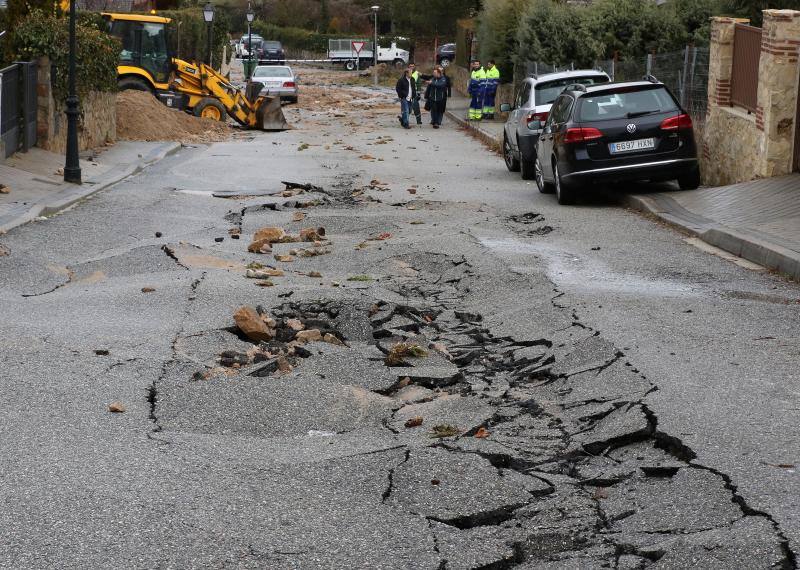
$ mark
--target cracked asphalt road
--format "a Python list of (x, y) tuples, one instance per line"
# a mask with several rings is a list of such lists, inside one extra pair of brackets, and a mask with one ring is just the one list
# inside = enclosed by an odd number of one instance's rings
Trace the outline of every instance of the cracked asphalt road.
[[(179, 154), (54, 218), (15, 229), (0, 239), (11, 255), (0, 258), (1, 347), (0, 567), (421, 568), (795, 568), (800, 534), (797, 434), (800, 289), (776, 277), (742, 268), (686, 244), (682, 236), (598, 197), (566, 209), (504, 171), (502, 161), (451, 125), (439, 131), (398, 129), (389, 96), (361, 88), (330, 88), (355, 100), (337, 109), (311, 103), (289, 112), (296, 129), (282, 134), (244, 134), (230, 142), (185, 149)], [(295, 318), (337, 334), (347, 346), (310, 342), (289, 373), (253, 375), (262, 364), (222, 369), (218, 358), (223, 351), (247, 352), (254, 345), (236, 334), (231, 314), (241, 305), (260, 306), (277, 318)], [(325, 227), (331, 253), (285, 263), (246, 250), (252, 234), (263, 226)], [(251, 261), (281, 268), (286, 274), (264, 288), (244, 274)], [(387, 367), (385, 353), (400, 341), (418, 344), (426, 353)], [(322, 190), (281, 197), (285, 180), (314, 184)], [(273, 244), (274, 254), (286, 254), (299, 244)], [(127, 406), (121, 415), (106, 411), (112, 400)]]

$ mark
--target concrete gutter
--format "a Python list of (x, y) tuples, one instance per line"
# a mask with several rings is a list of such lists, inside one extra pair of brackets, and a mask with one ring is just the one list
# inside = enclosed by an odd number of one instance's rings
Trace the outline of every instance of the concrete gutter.
[(660, 195), (649, 196), (628, 194), (624, 198), (625, 204), (633, 209), (653, 214), (668, 223), (678, 227), (712, 245), (754, 263), (787, 275), (800, 281), (800, 253), (743, 230), (734, 229), (689, 211), (668, 196)]
[(166, 157), (175, 153), (182, 147), (181, 143), (175, 142), (166, 142), (154, 148), (135, 163), (119, 165), (94, 178), (87, 179), (82, 185), (62, 184), (60, 190), (36, 202), (22, 206), (0, 217), (0, 233), (5, 233), (11, 229), (29, 222), (41, 216), (51, 216), (70, 207), (94, 194), (106, 189), (158, 162)]
[(472, 131), (477, 138), (495, 152), (502, 152), (502, 140), (487, 130), (481, 127), (481, 123), (477, 121), (469, 121), (465, 118), (451, 111), (447, 110), (445, 113), (447, 117), (464, 128)]

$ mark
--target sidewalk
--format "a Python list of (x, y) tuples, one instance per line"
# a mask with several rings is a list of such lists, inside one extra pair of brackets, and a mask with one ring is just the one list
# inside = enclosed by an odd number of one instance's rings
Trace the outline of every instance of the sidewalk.
[(468, 128), (475, 132), (479, 139), (492, 149), (498, 152), (502, 152), (503, 131), (505, 120), (496, 119), (492, 121), (485, 120), (479, 121), (467, 121), (467, 115), (469, 107), (470, 99), (466, 97), (456, 95), (448, 99), (446, 115), (447, 117), (463, 127)]
[[(625, 194), (623, 199), (627, 205), (635, 209), (651, 213), (712, 245), (763, 266), (786, 274), (800, 280), (800, 174), (784, 177), (760, 180), (723, 187), (703, 188), (693, 191)], [(453, 97), (448, 102), (447, 116), (462, 126), (472, 130), (488, 146), (494, 150), (502, 150), (503, 121), (491, 121), (471, 122), (466, 120), (469, 98)]]
[(800, 279), (800, 175), (795, 175), (759, 180), (722, 187), (703, 188), (693, 191), (630, 194), (625, 197), (627, 204), (636, 209), (652, 213), (666, 221), (682, 228), (706, 242), (755, 263)]
[(41, 216), (49, 216), (72, 205), (81, 200), (112, 185), (175, 152), (182, 146), (176, 142), (145, 142), (121, 141), (106, 149), (81, 153), (82, 185), (67, 184), (63, 182), (64, 156), (35, 148), (26, 153), (15, 154), (0, 165), (0, 182), (9, 188), (10, 194), (0, 194), (0, 234)]

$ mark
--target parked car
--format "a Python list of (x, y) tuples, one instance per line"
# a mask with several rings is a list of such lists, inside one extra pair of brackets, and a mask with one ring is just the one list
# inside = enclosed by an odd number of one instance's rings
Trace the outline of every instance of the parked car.
[(442, 65), (442, 67), (446, 67), (450, 65), (455, 59), (456, 51), (456, 44), (454, 43), (442, 44), (437, 50), (436, 57), (436, 63)]
[(257, 44), (254, 41), (254, 46), (256, 46), (256, 55), (260, 64), (269, 64), (286, 65), (286, 57), (284, 49), (280, 41), (274, 41), (264, 40)]
[(682, 189), (695, 189), (701, 184), (692, 120), (669, 90), (654, 78), (650, 77), (643, 81), (594, 85), (571, 85), (558, 96), (544, 125), (537, 145), (536, 180), (539, 190), (544, 193), (555, 191), (559, 204), (568, 204), (574, 201), (578, 192), (595, 182), (654, 181), (677, 180)]
[(535, 177), (536, 146), (541, 130), (533, 127), (545, 123), (553, 101), (570, 84), (583, 84), (587, 85), (610, 82), (610, 78), (606, 73), (595, 70), (575, 70), (564, 72), (552, 73), (526, 78), (519, 89), (515, 103), (513, 107), (507, 104), (501, 105), (500, 111), (509, 113), (504, 130), (503, 155), (508, 170), (515, 172), (521, 170), (522, 179), (531, 180)]
[(289, 66), (264, 65), (260, 65), (255, 68), (251, 81), (261, 83), (263, 86), (260, 95), (278, 96), (281, 100), (293, 103), (297, 103), (299, 94), (298, 82), (298, 78)]
[[(248, 58), (250, 53), (249, 48), (250, 35), (245, 34), (240, 40), (237, 44), (236, 49), (236, 56), (240, 58)], [(261, 36), (257, 34), (252, 34), (252, 42), (254, 46), (258, 46), (263, 40)]]

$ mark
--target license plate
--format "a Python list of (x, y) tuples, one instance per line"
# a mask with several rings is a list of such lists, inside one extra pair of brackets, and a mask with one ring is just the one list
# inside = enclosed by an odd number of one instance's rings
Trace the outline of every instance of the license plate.
[(267, 81), (266, 86), (272, 88), (277, 88), (282, 86), (282, 82), (268, 82)]
[(642, 139), (612, 143), (609, 144), (609, 150), (611, 154), (615, 154), (643, 150), (655, 149), (655, 138), (648, 138), (646, 139)]

